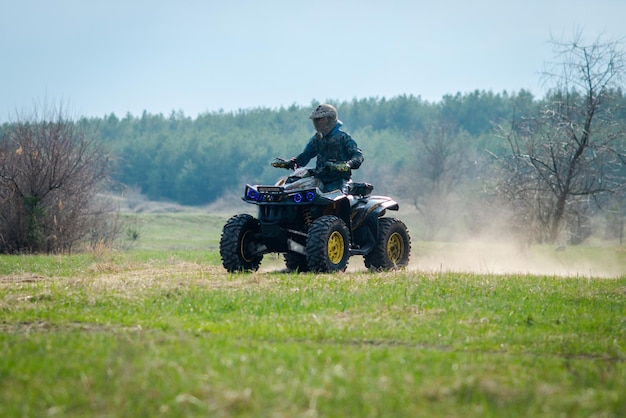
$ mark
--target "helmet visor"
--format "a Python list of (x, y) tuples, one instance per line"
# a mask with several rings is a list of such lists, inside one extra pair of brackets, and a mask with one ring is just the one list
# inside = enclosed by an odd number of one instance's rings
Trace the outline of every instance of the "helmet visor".
[(316, 131), (323, 134), (326, 134), (328, 122), (329, 117), (322, 117), (324, 118), (319, 118), (313, 119), (313, 124), (315, 128)]

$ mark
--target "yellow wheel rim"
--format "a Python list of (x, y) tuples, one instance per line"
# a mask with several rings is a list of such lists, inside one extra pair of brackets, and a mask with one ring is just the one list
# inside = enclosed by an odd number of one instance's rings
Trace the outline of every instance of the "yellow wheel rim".
[(250, 231), (246, 231), (242, 237), (240, 241), (240, 254), (242, 259), (246, 262), (252, 262), (253, 258), (247, 255), (248, 252), (246, 247), (249, 246), (248, 237), (248, 235), (252, 232)]
[(387, 255), (389, 259), (393, 264), (397, 264), (402, 258), (404, 254), (405, 249), (404, 248), (404, 241), (399, 233), (395, 233), (391, 234), (387, 242)]
[(343, 237), (339, 231), (333, 231), (328, 240), (328, 256), (331, 263), (336, 264), (340, 263), (344, 255), (345, 245)]

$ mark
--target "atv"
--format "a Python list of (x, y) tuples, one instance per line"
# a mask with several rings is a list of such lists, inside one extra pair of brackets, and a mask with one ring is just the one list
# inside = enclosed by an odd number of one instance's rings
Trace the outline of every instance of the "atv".
[[(258, 217), (247, 214), (234, 215), (224, 225), (220, 241), (220, 254), (224, 268), (229, 272), (250, 272), (258, 270), (264, 255), (270, 253), (283, 253), (287, 271), (326, 273), (346, 270), (350, 256), (363, 255), (366, 268), (376, 270), (388, 270), (406, 267), (409, 261), (411, 243), (407, 227), (401, 220), (384, 216), (387, 210), (399, 210), (399, 204), (389, 197), (370, 195), (374, 187), (368, 183), (349, 182), (347, 195), (339, 190), (323, 192), (323, 185), (316, 176), (320, 171), (308, 168), (297, 168), (291, 175), (281, 178), (275, 185), (246, 185), (243, 201), (258, 206)], [(334, 165), (330, 163), (325, 169), (333, 169)]]

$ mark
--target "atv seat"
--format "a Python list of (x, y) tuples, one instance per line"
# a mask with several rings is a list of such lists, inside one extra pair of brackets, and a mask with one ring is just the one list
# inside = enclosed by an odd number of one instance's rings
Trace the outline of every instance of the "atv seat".
[(349, 187), (348, 194), (358, 196), (364, 197), (370, 195), (374, 187), (371, 183), (362, 183), (350, 182)]

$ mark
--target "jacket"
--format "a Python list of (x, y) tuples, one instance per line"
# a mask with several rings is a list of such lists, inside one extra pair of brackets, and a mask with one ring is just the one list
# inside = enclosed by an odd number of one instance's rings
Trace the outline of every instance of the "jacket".
[(311, 138), (305, 147), (304, 151), (296, 157), (296, 164), (301, 167), (305, 166), (313, 158), (317, 158), (316, 165), (316, 169), (322, 171), (317, 177), (324, 183), (329, 183), (341, 179), (350, 179), (352, 174), (350, 170), (343, 172), (324, 170), (327, 162), (346, 162), (350, 165), (351, 169), (358, 169), (362, 163), (364, 159), (363, 155), (357, 144), (348, 133), (341, 130), (342, 122), (338, 121), (334, 128), (325, 136), (315, 135)]

